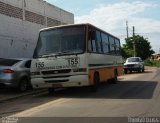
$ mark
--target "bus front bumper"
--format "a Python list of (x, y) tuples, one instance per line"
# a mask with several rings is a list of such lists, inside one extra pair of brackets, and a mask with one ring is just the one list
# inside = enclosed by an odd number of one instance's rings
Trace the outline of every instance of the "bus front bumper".
[(32, 76), (31, 81), (32, 87), (36, 89), (37, 88), (51, 88), (51, 87), (55, 88), (64, 87), (78, 87), (85, 86), (89, 85), (88, 80), (88, 75), (75, 75), (73, 76), (69, 76), (71, 77), (60, 79), (62, 78), (55, 78), (45, 79), (41, 77), (33, 78)]

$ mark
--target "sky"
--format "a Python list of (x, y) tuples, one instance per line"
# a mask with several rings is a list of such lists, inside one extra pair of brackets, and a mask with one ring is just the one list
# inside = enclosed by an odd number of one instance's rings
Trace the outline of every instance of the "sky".
[(132, 30), (134, 25), (135, 29), (135, 34), (137, 34), (143, 36), (151, 43), (152, 48), (156, 53), (160, 51), (160, 0), (45, 0), (48, 2), (74, 14), (75, 23), (90, 23), (114, 35), (120, 38), (121, 39), (121, 43), (124, 44), (127, 33), (126, 32), (126, 21), (128, 21), (129, 32), (129, 36), (132, 36), (133, 30)]

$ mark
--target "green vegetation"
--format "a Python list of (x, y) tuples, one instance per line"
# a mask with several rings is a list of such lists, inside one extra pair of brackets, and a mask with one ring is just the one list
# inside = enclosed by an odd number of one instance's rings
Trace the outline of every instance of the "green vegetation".
[(157, 61), (149, 60), (148, 59), (144, 61), (144, 65), (147, 66), (149, 66), (160, 67), (160, 61)]
[(121, 50), (123, 58), (125, 59), (129, 57), (132, 57), (134, 53), (133, 46), (133, 41), (135, 41), (136, 49), (137, 58), (138, 57), (140, 57), (144, 60), (150, 57), (152, 53), (153, 55), (154, 51), (153, 51), (149, 41), (142, 36), (138, 35), (135, 35), (137, 36), (126, 38), (125, 41), (127, 43), (123, 44), (123, 46)]
[(136, 47), (136, 51), (137, 57), (141, 57), (144, 61), (144, 65), (147, 66), (149, 66), (160, 67), (160, 61), (156, 61), (150, 60), (149, 59), (152, 53), (153, 55), (154, 51), (153, 51), (149, 41), (142, 36), (138, 35), (135, 35), (137, 36), (126, 38), (125, 41), (127, 43), (123, 44), (123, 45), (121, 49), (121, 52), (124, 59), (129, 58), (127, 57), (132, 57), (134, 53), (133, 46), (133, 41), (135, 41)]

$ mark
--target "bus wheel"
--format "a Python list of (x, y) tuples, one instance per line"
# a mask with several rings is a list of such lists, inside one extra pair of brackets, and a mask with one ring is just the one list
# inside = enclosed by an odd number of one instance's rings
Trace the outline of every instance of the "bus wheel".
[(54, 88), (48, 88), (48, 92), (50, 95), (54, 94), (55, 90)]
[(110, 80), (109, 81), (110, 84), (116, 84), (118, 80), (118, 76), (117, 71), (116, 69), (114, 72), (114, 78), (113, 78)]
[(98, 90), (99, 82), (100, 81), (99, 78), (99, 74), (97, 73), (95, 73), (94, 78), (93, 86), (92, 87), (92, 91), (95, 92)]

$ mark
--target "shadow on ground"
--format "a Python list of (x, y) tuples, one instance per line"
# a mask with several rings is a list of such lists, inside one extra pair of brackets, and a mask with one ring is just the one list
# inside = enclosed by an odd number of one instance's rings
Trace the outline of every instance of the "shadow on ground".
[(91, 92), (88, 87), (76, 88), (70, 88), (59, 91), (57, 91), (52, 95), (47, 94), (39, 96), (51, 96), (59, 98), (89, 98), (106, 99), (152, 99), (152, 97), (154, 93), (156, 87), (158, 83), (159, 82), (151, 81), (119, 81), (118, 84), (110, 84), (104, 83), (100, 85), (98, 91), (96, 92)]
[[(33, 107), (47, 103), (47, 102), (55, 100), (61, 98), (89, 99), (150, 99), (152, 98), (156, 87), (158, 83), (154, 81), (119, 81), (118, 84), (107, 84), (107, 83), (99, 85), (99, 90), (96, 92), (91, 92), (87, 87), (79, 88), (71, 88), (58, 91), (56, 91), (53, 95), (49, 95), (47, 91), (44, 93), (37, 95), (32, 95), (15, 100), (12, 100), (5, 102), (0, 103), (1, 105), (0, 113), (0, 117), (3, 116), (11, 115), (15, 113), (20, 112)], [(13, 92), (15, 91), (10, 91)]]
[(124, 75), (131, 74), (144, 74), (153, 73), (153, 71), (152, 70), (148, 70), (144, 72), (137, 72), (135, 71), (129, 72), (126, 74)]

